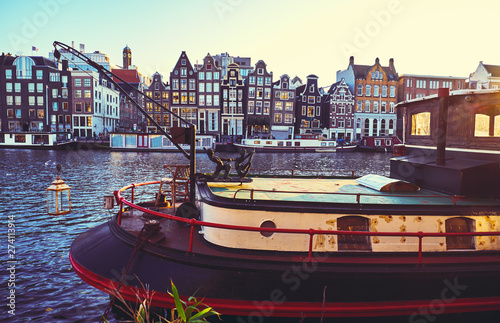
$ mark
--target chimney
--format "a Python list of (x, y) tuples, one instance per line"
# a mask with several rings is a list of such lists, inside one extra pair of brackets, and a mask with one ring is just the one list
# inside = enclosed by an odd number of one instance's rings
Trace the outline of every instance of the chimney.
[(354, 65), (354, 56), (350, 56), (349, 65)]
[(394, 60), (395, 59), (391, 58), (389, 60), (389, 66), (392, 71), (396, 72), (394, 65)]
[(62, 70), (64, 71), (68, 71), (68, 60), (62, 60)]
[(381, 64), (379, 63), (379, 59), (378, 56), (375, 60), (375, 64), (377, 65)]
[(84, 44), (80, 44), (80, 51), (81, 53), (85, 53), (85, 45)]

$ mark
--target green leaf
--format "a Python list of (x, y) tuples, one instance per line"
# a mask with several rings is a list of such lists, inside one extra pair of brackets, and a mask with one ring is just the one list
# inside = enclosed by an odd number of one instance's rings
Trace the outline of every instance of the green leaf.
[(193, 316), (190, 318), (190, 322), (192, 322), (192, 320), (200, 319), (204, 319), (204, 318), (215, 314), (219, 314), (217, 312), (213, 311), (211, 307), (208, 307), (203, 310), (197, 313)]
[(174, 300), (178, 314), (184, 321), (185, 322), (187, 322), (187, 320), (185, 312), (176, 287), (173, 282), (174, 281), (171, 281), (172, 291), (174, 298)]
[(103, 315), (101, 313), (101, 316), (105, 323), (109, 323)]

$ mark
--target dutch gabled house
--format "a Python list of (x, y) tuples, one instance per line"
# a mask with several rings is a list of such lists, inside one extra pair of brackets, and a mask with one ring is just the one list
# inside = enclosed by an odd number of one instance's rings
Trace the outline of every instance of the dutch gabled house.
[(273, 100), (272, 107), (271, 130), (271, 137), (278, 139), (294, 139), (295, 103), (296, 89), (297, 83), (292, 82), (289, 76), (286, 74), (280, 77), (273, 85)]
[(247, 138), (257, 137), (260, 138), (270, 136), (271, 117), (272, 119), (271, 111), (273, 83), (272, 80), (273, 76), (272, 72), (267, 72), (267, 66), (264, 61), (260, 60), (256, 63), (254, 70), (249, 73), (247, 81), (248, 93), (246, 124), (246, 129), (245, 134)]
[(337, 80), (344, 78), (352, 91), (356, 97), (356, 110), (355, 114), (356, 122), (356, 139), (358, 140), (367, 136), (391, 136), (396, 135), (396, 112), (394, 108), (397, 101), (397, 89), (398, 75), (394, 66), (394, 60), (391, 58), (388, 66), (382, 66), (377, 57), (374, 65), (358, 65), (354, 64), (354, 57), (351, 56), (348, 68), (346, 70), (337, 72)]
[(329, 126), (328, 125), (329, 114), (326, 110), (323, 98), (324, 93), (318, 85), (318, 77), (315, 75), (308, 75), (307, 78), (306, 84), (299, 86), (296, 91), (296, 111), (295, 134), (302, 134), (327, 135), (322, 131)]
[[(68, 139), (72, 131), (72, 99), (70, 94), (72, 90), (71, 77), (67, 61), (63, 61), (61, 71), (55, 62), (41, 56), (14, 56), (2, 54), (0, 58), (0, 128), (3, 133), (39, 132), (59, 132), (58, 139)], [(0, 138), (3, 140), (4, 133)]]
[[(146, 111), (165, 131), (169, 130), (171, 126), (170, 122), (171, 118), (170, 113), (165, 109), (170, 109), (170, 85), (164, 83), (162, 75), (156, 71), (152, 77), (152, 83), (144, 90), (146, 95), (162, 105), (160, 106), (146, 97), (145, 100)], [(157, 131), (156, 126), (148, 120), (146, 131), (150, 133), (156, 133)]]
[(208, 53), (203, 60), (203, 64), (197, 67), (198, 81), (198, 123), (197, 128), (199, 133), (216, 136), (220, 133), (220, 119), (221, 105), (220, 96), (221, 72), (221, 68), (217, 66), (215, 59)]
[(246, 88), (242, 76), (241, 77), (238, 64), (233, 63), (228, 65), (227, 72), (221, 82), (221, 142), (233, 141), (232, 142), (241, 140), (244, 136), (245, 122), (244, 118), (247, 110), (246, 101)]
[(342, 139), (348, 142), (352, 141), (354, 137), (354, 129), (355, 119), (354, 115), (355, 101), (355, 97), (350, 90), (348, 85), (343, 77), (340, 81), (333, 84), (325, 95), (324, 100), (325, 104), (328, 108), (329, 114), (329, 132), (328, 137), (337, 140)]
[[(175, 66), (170, 74), (171, 98), (171, 107), (173, 112), (189, 122), (197, 125), (198, 114), (197, 87), (197, 80), (198, 76), (196, 71), (191, 64), (185, 51), (182, 52)], [(172, 120), (172, 126), (184, 126), (186, 125), (175, 117)]]

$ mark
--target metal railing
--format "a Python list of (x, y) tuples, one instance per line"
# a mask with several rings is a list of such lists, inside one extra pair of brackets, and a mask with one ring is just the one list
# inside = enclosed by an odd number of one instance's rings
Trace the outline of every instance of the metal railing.
[[(410, 197), (409, 195), (387, 194), (379, 194), (359, 193), (337, 192), (325, 192), (303, 191), (284, 191), (276, 190), (248, 189), (242, 188), (237, 190), (236, 190), (233, 196), (233, 199), (236, 199), (238, 193), (246, 191), (250, 192), (250, 201), (254, 202), (254, 196), (256, 192), (269, 193), (291, 194), (289, 195), (298, 194), (325, 195), (330, 195), (351, 196), (356, 197), (356, 204), (361, 204), (361, 196), (372, 197), (401, 197), (406, 198)], [(410, 196), (417, 198), (446, 198), (452, 200), (453, 205), (456, 205), (457, 200), (464, 198), (464, 196), (454, 195), (419, 195), (417, 196)]]
[[(315, 235), (333, 235), (337, 236), (342, 235), (367, 236), (412, 237), (418, 237), (418, 264), (423, 264), (423, 239), (427, 237), (454, 237), (477, 236), (500, 236), (500, 231), (484, 232), (467, 232), (455, 233), (449, 232), (445, 233), (439, 232), (381, 232), (359, 231), (330, 230), (310, 229), (269, 228), (232, 225), (195, 220), (194, 218), (188, 219), (156, 211), (134, 204), (135, 196), (135, 188), (142, 186), (160, 184), (160, 181), (154, 181), (136, 184), (132, 184), (114, 192), (115, 198), (119, 207), (118, 217), (117, 222), (120, 227), (125, 205), (142, 212), (152, 215), (188, 224), (191, 226), (190, 233), (190, 238), (188, 244), (188, 252), (192, 254), (195, 231), (195, 226), (202, 226), (222, 229), (255, 232), (263, 232), (293, 234), (300, 234), (309, 235), (309, 240), (308, 255), (306, 261), (309, 264), (313, 258), (313, 239)], [(127, 201), (121, 193), (131, 188), (131, 201)]]

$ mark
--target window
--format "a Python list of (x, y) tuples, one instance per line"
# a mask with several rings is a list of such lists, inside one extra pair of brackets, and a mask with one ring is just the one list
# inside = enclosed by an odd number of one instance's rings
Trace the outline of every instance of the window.
[(424, 136), (429, 136), (430, 134), (430, 119), (431, 115), (430, 112), (421, 112), (423, 113), (413, 114), (411, 117), (411, 135)]
[(314, 104), (315, 102), (315, 97), (313, 96), (308, 96), (308, 101), (306, 101), (310, 104)]
[(373, 95), (377, 97), (379, 96), (379, 87), (380, 86), (376, 85), (374, 87)]
[(262, 114), (262, 103), (261, 101), (257, 101), (256, 103), (256, 107), (255, 112), (257, 114)]
[(10, 69), (6, 69), (5, 71), (6, 79), (12, 79), (12, 70)]
[[(206, 72), (206, 80), (212, 80), (212, 72)], [(210, 69), (208, 67), (207, 65), (207, 69)]]
[(87, 98), (91, 98), (91, 90), (84, 90), (84, 97)]
[(187, 68), (181, 68), (181, 76), (185, 77), (186, 75), (187, 77)]
[(14, 60), (13, 65), (16, 66), (16, 78), (19, 79), (31, 79), (32, 77), (32, 70), (35, 65), (34, 61), (29, 57), (25, 56), (22, 56), (18, 57)]
[(199, 95), (199, 105), (201, 106), (205, 105), (205, 95)]
[(37, 70), (36, 73), (36, 78), (39, 80), (43, 79), (43, 70)]
[(275, 110), (282, 110), (282, 106), (283, 102), (279, 101), (275, 101)]
[(82, 96), (81, 90), (75, 90), (75, 98), (81, 98)]
[(248, 113), (253, 114), (254, 114), (254, 103), (255, 105), (254, 101), (249, 101), (248, 104)]
[(268, 102), (264, 102), (264, 114), (269, 115), (270, 113), (270, 102), (266, 101)]
[(34, 106), (36, 103), (35, 104), (36, 99), (35, 101), (35, 96), (29, 96), (28, 99), (28, 103), (30, 106)]
[(196, 97), (194, 92), (190, 92), (189, 95), (189, 104), (195, 104), (196, 102)]
[(194, 90), (196, 89), (195, 84), (196, 86), (196, 82), (195, 79), (189, 79), (189, 90)]
[(254, 98), (255, 96), (255, 89), (254, 87), (250, 87), (249, 90), (249, 95), (248, 93), (249, 98)]
[(20, 83), (16, 83), (15, 82), (14, 87), (15, 92), (21, 92), (21, 85)]
[(257, 72), (259, 75), (263, 75), (264, 73), (264, 72), (263, 68), (259, 68), (258, 67)]
[(82, 103), (80, 102), (76, 102), (75, 105), (75, 112), (82, 112)]
[(19, 105), (17, 106), (21, 105), (21, 96), (15, 96), (15, 105)]
[[(371, 250), (370, 238), (369, 236), (355, 235), (338, 235), (338, 250)], [(359, 216), (345, 216), (338, 218), (337, 226), (337, 230), (342, 231), (369, 231), (369, 219)]]
[(37, 92), (39, 93), (43, 93), (43, 85), (42, 83), (38, 83), (36, 84)]
[(358, 102), (357, 100), (357, 108), (356, 112), (362, 112), (363, 108), (363, 103), (360, 99)]
[(485, 114), (479, 114), (479, 113), (475, 115), (475, 119), (474, 136), (479, 137), (492, 137), (490, 136), (499, 137), (500, 135), (500, 115), (492, 116)]
[(9, 118), (13, 118), (14, 116), (14, 110), (12, 109), (7, 109), (7, 117)]
[(263, 81), (263, 77), (257, 77), (257, 85), (262, 85), (260, 86), (264, 85)]
[(314, 117), (314, 106), (308, 106), (307, 109), (307, 116), (310, 117)]
[(178, 90), (179, 88), (179, 80), (177, 79), (173, 79), (172, 82), (172, 89), (174, 90)]
[(206, 86), (206, 92), (212, 92), (212, 83), (207, 83)]
[(90, 87), (91, 85), (91, 79), (89, 78), (85, 78), (84, 81), (84, 86), (86, 87)]
[(373, 113), (378, 113), (379, 102), (378, 101), (374, 101), (373, 104)]
[(32, 93), (35, 92), (35, 84), (33, 83), (28, 83), (28, 92)]
[(291, 124), (293, 121), (293, 114), (285, 114), (285, 123), (287, 123)]
[(187, 92), (181, 92), (181, 104), (187, 104), (188, 101)]
[(367, 112), (367, 113), (371, 112), (370, 105), (371, 105), (369, 100), (366, 100), (365, 105), (365, 112)]
[(395, 86), (390, 86), (390, 97), (395, 97)]
[(265, 84), (267, 85), (271, 85), (271, 78), (270, 77), (266, 77), (265, 80)]
[(362, 96), (363, 94), (363, 86), (362, 84), (358, 84), (357, 89), (357, 94), (358, 96)]
[(187, 79), (181, 79), (181, 90), (185, 90), (189, 89), (187, 87)]
[[(206, 103), (208, 106), (212, 106), (212, 95), (207, 95), (206, 98)], [(194, 96), (194, 93), (193, 94)]]
[(91, 102), (85, 102), (85, 112), (90, 113), (92, 112), (92, 109)]
[(270, 99), (271, 97), (271, 89), (269, 88), (265, 88), (264, 98), (266, 99)]
[[(469, 218), (461, 217), (457, 217), (451, 218), (445, 220), (446, 233), (474, 232), (474, 220)], [(474, 245), (475, 236), (446, 236), (446, 244), (447, 250), (462, 249), (475, 249), (475, 243)]]
[(289, 98), (289, 92), (285, 91), (281, 91), (281, 96), (279, 97), (283, 100), (288, 100)]
[(177, 92), (173, 92), (173, 96), (172, 100), (174, 100), (171, 102), (175, 103), (179, 103), (179, 93)]
[(181, 62), (182, 65), (186, 65), (186, 59), (182, 59)]
[(387, 97), (387, 86), (385, 85), (383, 86), (382, 87), (382, 97)]
[(52, 82), (60, 82), (60, 74), (58, 73), (50, 73), (49, 76), (49, 80)]
[(278, 114), (275, 114), (274, 118), (274, 122), (277, 123), (282, 123), (282, 114), (280, 113), (276, 113)]
[(371, 85), (366, 85), (365, 92), (365, 96), (371, 96)]
[(288, 111), (293, 111), (293, 103), (291, 102), (286, 102), (285, 105), (285, 110)]
[(42, 106), (44, 105), (44, 101), (43, 96), (37, 96), (37, 104), (38, 106)]
[(257, 88), (257, 99), (262, 99), (263, 97), (263, 89), (261, 88)]
[(12, 83), (6, 83), (6, 92), (12, 92), (13, 88)]
[(198, 72), (199, 78), (199, 80), (204, 80), (205, 78), (205, 73), (203, 72)]

